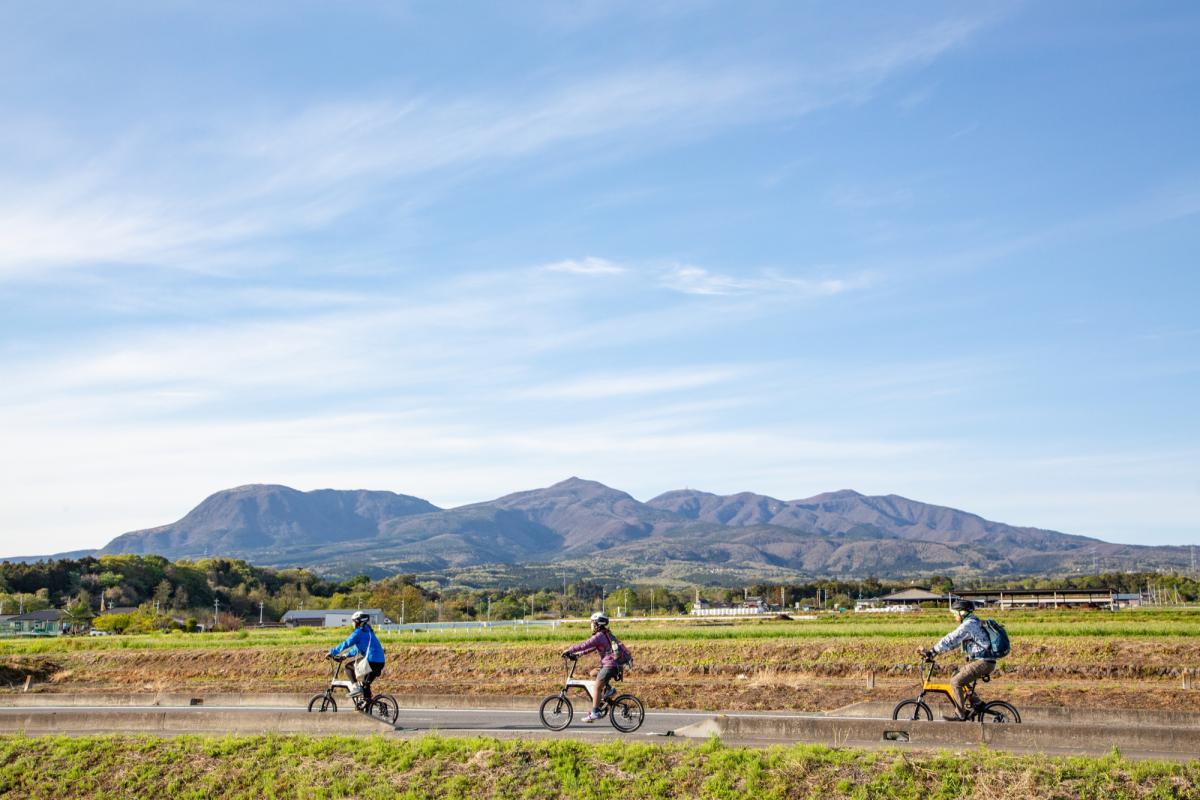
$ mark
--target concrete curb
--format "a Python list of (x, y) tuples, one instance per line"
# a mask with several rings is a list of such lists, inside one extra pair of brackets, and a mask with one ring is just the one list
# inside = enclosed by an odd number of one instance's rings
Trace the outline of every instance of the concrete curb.
[[(1040, 723), (1061, 725), (1124, 726), (1139, 725), (1157, 727), (1190, 728), (1200, 728), (1200, 713), (1157, 709), (1112, 709), (1017, 705), (1023, 723)], [(822, 716), (881, 719), (890, 719), (896, 702), (862, 701), (827, 712)], [(930, 705), (936, 713), (938, 707), (936, 698)]]
[(816, 743), (834, 746), (911, 746), (921, 748), (958, 748), (984, 745), (1003, 750), (1073, 753), (1105, 753), (1116, 747), (1123, 753), (1151, 754), (1174, 758), (1196, 758), (1200, 750), (1200, 729), (1137, 725), (1111, 726), (1067, 726), (1049, 723), (997, 724), (886, 720), (844, 717), (786, 717), (719, 715), (674, 731), (677, 736), (706, 738), (714, 735), (735, 740)]
[(0, 732), (33, 735), (72, 734), (145, 733), (167, 735), (198, 734), (241, 734), (274, 732), (334, 735), (375, 735), (391, 733), (392, 727), (388, 724), (357, 713), (339, 713), (311, 714), (306, 711), (262, 711), (194, 709), (144, 710), (114, 708), (25, 712), (18, 709), (0, 709)]

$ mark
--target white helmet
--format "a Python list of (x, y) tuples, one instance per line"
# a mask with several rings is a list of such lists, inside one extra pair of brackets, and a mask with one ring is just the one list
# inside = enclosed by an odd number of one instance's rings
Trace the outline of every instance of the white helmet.
[(366, 611), (358, 610), (350, 618), (355, 627), (360, 627), (370, 621), (370, 616)]
[(591, 622), (599, 626), (606, 627), (609, 623), (609, 618), (604, 612), (594, 612), (590, 618)]

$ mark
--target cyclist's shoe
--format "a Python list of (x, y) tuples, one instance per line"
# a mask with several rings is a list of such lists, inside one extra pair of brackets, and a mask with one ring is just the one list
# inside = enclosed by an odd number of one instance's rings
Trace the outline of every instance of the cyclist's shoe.
[(593, 710), (583, 719), (584, 722), (589, 724), (604, 718), (604, 713)]
[(608, 686), (603, 694), (603, 699), (609, 699), (616, 695), (616, 690), (612, 685)]
[(953, 713), (942, 713), (942, 721), (966, 721), (968, 717), (960, 712), (955, 712)]
[(356, 684), (352, 684), (349, 690), (349, 695), (353, 698), (357, 698), (363, 694), (363, 689), (360, 684), (354, 683)]

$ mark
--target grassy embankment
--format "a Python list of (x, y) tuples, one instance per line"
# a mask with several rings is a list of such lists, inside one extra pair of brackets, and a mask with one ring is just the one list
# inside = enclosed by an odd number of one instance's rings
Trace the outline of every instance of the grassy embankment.
[(565, 740), (537, 741), (426, 737), (412, 740), (281, 736), (214, 738), (112, 737), (0, 737), (0, 797), (85, 799), (143, 797), (202, 798), (489, 798), (771, 798), (1006, 798), (1013, 800), (1060, 798), (1200, 798), (1200, 761), (1181, 763), (1124, 760), (1115, 754), (1102, 758), (1061, 758), (993, 753), (931, 754), (800, 746), (751, 749), (725, 747), (714, 740), (700, 746), (628, 743), (589, 744)]
[[(912, 615), (828, 615), (816, 620), (617, 623), (617, 630), (635, 652), (637, 665), (630, 684), (653, 706), (802, 709), (825, 709), (860, 700), (895, 700), (917, 681), (915, 648), (930, 644), (953, 626), (948, 614), (939, 610)], [(1200, 670), (1200, 611), (1146, 610), (1130, 612), (1011, 612), (1001, 616), (1014, 639), (1014, 652), (987, 693), (1030, 704), (1180, 707), (1179, 669)], [(219, 690), (245, 686), (247, 675), (259, 675), (253, 687), (261, 691), (302, 692), (316, 689), (324, 678), (319, 653), (341, 637), (343, 630), (302, 629), (191, 634), (0, 641), (0, 677), (14, 684), (22, 669), (36, 672), (42, 690), (71, 691)], [(542, 695), (561, 677), (557, 651), (587, 634), (580, 624), (557, 628), (503, 629), (382, 634), (390, 659), (385, 681), (394, 692)], [(875, 691), (863, 689), (863, 677), (871, 671), (879, 678)]]

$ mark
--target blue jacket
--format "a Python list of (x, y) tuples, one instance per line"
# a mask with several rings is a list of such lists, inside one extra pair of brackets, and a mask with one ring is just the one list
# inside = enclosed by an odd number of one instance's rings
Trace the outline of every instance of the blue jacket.
[(364, 653), (368, 662), (379, 663), (385, 662), (385, 654), (382, 646), (369, 624), (354, 630), (342, 643), (331, 649), (330, 655), (337, 655), (345, 651), (352, 651), (345, 654), (352, 656)]
[(990, 638), (984, 630), (979, 619), (972, 615), (968, 615), (957, 628), (937, 643), (933, 649), (937, 653), (945, 653), (961, 644), (969, 660), (993, 658), (990, 653), (991, 645)]

